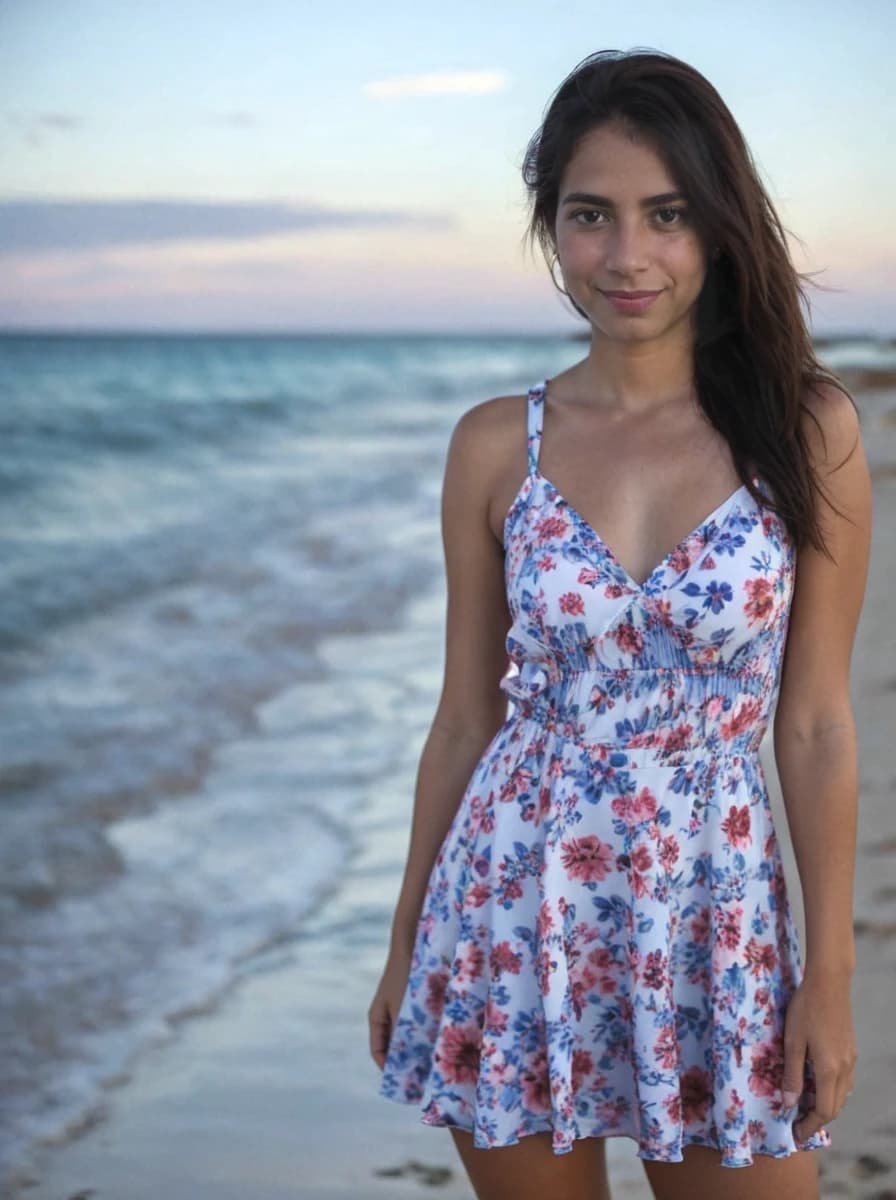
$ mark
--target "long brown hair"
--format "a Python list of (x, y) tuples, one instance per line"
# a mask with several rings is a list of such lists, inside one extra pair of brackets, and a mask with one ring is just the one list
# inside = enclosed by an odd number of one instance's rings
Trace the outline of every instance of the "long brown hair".
[(698, 401), (715, 428), (727, 439), (739, 476), (756, 497), (750, 466), (770, 485), (774, 498), (761, 498), (779, 513), (798, 548), (809, 542), (829, 555), (819, 525), (813, 494), (824, 491), (808, 453), (800, 414), (805, 410), (818, 422), (806, 403), (806, 392), (825, 380), (835, 385), (856, 404), (843, 382), (818, 362), (800, 302), (810, 308), (802, 283), (815, 281), (795, 269), (786, 246), (785, 232), (764, 187), (742, 133), (716, 89), (695, 68), (664, 52), (603, 50), (582, 59), (554, 93), (540, 127), (527, 146), (521, 170), (532, 210), (524, 238), (531, 248), (538, 240), (555, 284), (582, 317), (591, 320), (552, 276), (556, 251), (555, 232), (561, 177), (581, 138), (597, 126), (614, 119), (655, 148), (688, 201), (693, 222), (707, 251), (707, 276), (697, 303), (694, 367)]

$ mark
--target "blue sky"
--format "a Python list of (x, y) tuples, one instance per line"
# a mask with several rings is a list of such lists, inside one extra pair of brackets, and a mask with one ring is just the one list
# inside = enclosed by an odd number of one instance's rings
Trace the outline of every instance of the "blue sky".
[(578, 61), (599, 48), (656, 48), (684, 58), (709, 77), (736, 116), (787, 231), (796, 265), (836, 292), (809, 289), (814, 330), (896, 333), (896, 252), (891, 215), (896, 159), (887, 146), (894, 119), (892, 54), (896, 7), (890, 0), (860, 0), (849, 7), (784, 0), (737, 5), (655, 2), (613, 6), (576, 2), (350, 3), (110, 2), (96, 0), (0, 0), (0, 327), (215, 329), (560, 331), (582, 327), (549, 281), (544, 263), (521, 248), (527, 208), (519, 164), (553, 91)]

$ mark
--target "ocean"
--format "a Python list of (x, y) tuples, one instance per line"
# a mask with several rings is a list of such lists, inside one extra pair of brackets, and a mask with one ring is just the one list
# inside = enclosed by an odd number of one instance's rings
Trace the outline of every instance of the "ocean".
[[(587, 346), (568, 337), (368, 336), (7, 335), (0, 337), (0, 1041), (0, 1189), (38, 1143), (70, 1137), (102, 1113), (105, 1089), (126, 1081), (141, 1050), (171, 1038), (179, 1020), (209, 1011), (239, 980), (318, 922), (330, 938), (386, 940), (406, 849), (414, 771), (440, 685), (444, 579), (439, 523), (441, 479), (451, 428), (464, 410), (489, 396), (522, 391), (583, 358)], [(822, 358), (829, 367), (894, 365), (894, 349), (855, 337), (826, 343)], [(347, 863), (379, 839), (391, 847), (381, 874), (357, 897), (341, 893)]]

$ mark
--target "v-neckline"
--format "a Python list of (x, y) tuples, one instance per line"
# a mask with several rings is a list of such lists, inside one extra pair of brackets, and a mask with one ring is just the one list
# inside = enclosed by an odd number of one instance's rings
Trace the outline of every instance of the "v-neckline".
[[(749, 496), (750, 492), (747, 484), (742, 484), (730, 494), (708, 514), (667, 553), (641, 583), (637, 581), (598, 531), (565, 497), (551, 480), (544, 475), (536, 464), (533, 473), (553, 494), (554, 498), (562, 504), (576, 524), (583, 528), (600, 547), (603, 553), (624, 578), (629, 589), (638, 594), (646, 592), (656, 576), (664, 572), (677, 554), (688, 546), (691, 541), (710, 527), (717, 525), (722, 514), (745, 493)], [(706, 535), (703, 542), (709, 541)]]

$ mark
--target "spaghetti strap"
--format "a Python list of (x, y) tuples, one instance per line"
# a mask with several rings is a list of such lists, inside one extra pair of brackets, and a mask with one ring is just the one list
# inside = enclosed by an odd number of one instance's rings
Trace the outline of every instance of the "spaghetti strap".
[(541, 384), (529, 389), (527, 401), (527, 426), (528, 468), (530, 474), (534, 474), (538, 469), (538, 465), (543, 423), (544, 393), (548, 380)]

